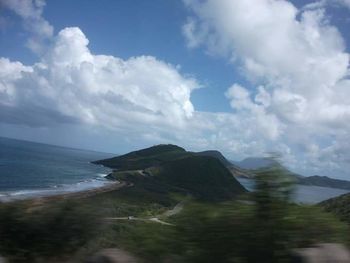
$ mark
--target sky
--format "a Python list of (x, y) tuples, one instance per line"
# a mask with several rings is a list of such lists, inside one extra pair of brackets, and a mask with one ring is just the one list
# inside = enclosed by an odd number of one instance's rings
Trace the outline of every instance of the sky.
[(265, 156), (271, 152), (279, 154), (284, 164), (292, 170), (305, 175), (326, 175), (350, 180), (350, 96), (349, 61), (350, 39), (350, 0), (293, 1), (281, 0), (152, 0), (148, 1), (98, 0), (62, 0), (58, 1), (30, 0), (0, 0), (0, 136), (121, 154), (133, 150), (161, 143), (173, 143), (195, 151), (214, 149), (222, 151), (229, 159), (238, 160), (252, 156)]

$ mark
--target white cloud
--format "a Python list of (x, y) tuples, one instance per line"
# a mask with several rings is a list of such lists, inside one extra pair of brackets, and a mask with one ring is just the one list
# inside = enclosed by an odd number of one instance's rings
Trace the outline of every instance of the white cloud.
[[(133, 57), (127, 60), (111, 56), (97, 55), (92, 54), (88, 48), (88, 40), (79, 28), (65, 28), (55, 37), (53, 45), (42, 58), (41, 61), (31, 66), (25, 66), (18, 62), (12, 62), (5, 58), (0, 58), (0, 105), (2, 113), (2, 121), (13, 122), (24, 122), (29, 125), (36, 126), (45, 126), (65, 122), (80, 122), (103, 126), (114, 130), (130, 128), (165, 130), (183, 126), (186, 121), (193, 115), (194, 110), (190, 98), (191, 91), (199, 86), (196, 81), (191, 78), (182, 76), (175, 67), (150, 56)], [(30, 113), (36, 117), (28, 118)], [(16, 116), (15, 120), (9, 117)], [(28, 114), (23, 114), (24, 110)]]
[(305, 10), (309, 9), (313, 10), (311, 9), (323, 8), (328, 6), (345, 7), (350, 9), (350, 0), (320, 0), (307, 4), (304, 8)]
[[(230, 100), (235, 115), (252, 130), (258, 129), (257, 133), (263, 134), (265, 138), (257, 138), (256, 140), (274, 141), (275, 147), (268, 143), (261, 143), (270, 150), (276, 149), (278, 144), (285, 145), (281, 148), (288, 148), (288, 155), (295, 155), (294, 160), (299, 159), (299, 165), (305, 154), (310, 158), (309, 163), (315, 162), (319, 168), (350, 167), (345, 161), (350, 159), (350, 146), (346, 158), (334, 158), (337, 147), (332, 146), (335, 142), (345, 148), (348, 144), (342, 141), (350, 137), (350, 93), (349, 68), (349, 55), (346, 51), (344, 40), (336, 27), (332, 26), (320, 5), (299, 10), (288, 1), (264, 0), (208, 0), (204, 1), (194, 0), (184, 0), (186, 5), (193, 15), (189, 17), (190, 24), (184, 24), (184, 32), (190, 46), (203, 46), (211, 53), (225, 57), (241, 71), (256, 89), (250, 91), (235, 83), (225, 94)], [(328, 156), (330, 161), (322, 162), (324, 154)], [(318, 147), (310, 147), (306, 145), (315, 145)], [(250, 144), (246, 139), (243, 143)]]
[(31, 36), (26, 43), (27, 47), (36, 53), (40, 54), (44, 52), (46, 45), (50, 40), (53, 35), (54, 30), (52, 25), (50, 25), (48, 21), (44, 19), (42, 15), (45, 4), (45, 0), (0, 0), (0, 7), (8, 9), (12, 11), (19, 16), (20, 16), (23, 21), (23, 25), (25, 29), (31, 33)]

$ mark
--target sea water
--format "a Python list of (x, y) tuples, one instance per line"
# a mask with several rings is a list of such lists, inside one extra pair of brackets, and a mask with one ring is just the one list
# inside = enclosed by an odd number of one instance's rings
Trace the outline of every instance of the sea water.
[(43, 196), (85, 190), (100, 187), (111, 182), (104, 178), (110, 171), (110, 169), (90, 163), (92, 161), (112, 157), (112, 154), (83, 150), (74, 149), (63, 147), (31, 142), (4, 138), (0, 138), (0, 201), (6, 201), (16, 199), (20, 199), (37, 196)]
[[(310, 204), (315, 204), (331, 198), (345, 194), (350, 192), (349, 190), (340, 189), (327, 187), (312, 186), (306, 185), (299, 185), (294, 185), (294, 190), (292, 195), (292, 199), (297, 203)], [(236, 178), (248, 191), (254, 191), (254, 180), (243, 178)]]

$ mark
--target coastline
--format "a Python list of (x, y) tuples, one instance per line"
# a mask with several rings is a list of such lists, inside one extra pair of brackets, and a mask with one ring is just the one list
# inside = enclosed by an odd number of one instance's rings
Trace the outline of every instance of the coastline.
[(57, 201), (61, 201), (71, 199), (71, 200), (82, 199), (97, 195), (98, 194), (104, 193), (112, 191), (117, 190), (124, 187), (129, 186), (129, 184), (125, 182), (115, 181), (110, 181), (110, 182), (102, 186), (78, 191), (70, 192), (53, 193), (49, 195), (32, 196), (24, 198), (18, 199), (15, 198), (11, 199), (10, 198), (5, 201), (1, 200), (0, 203), (26, 203), (31, 205), (29, 206), (35, 206), (42, 205), (46, 203)]
[(17, 204), (24, 205), (26, 211), (30, 212), (43, 209), (48, 206), (59, 202), (71, 200), (76, 201), (95, 196), (99, 194), (105, 193), (118, 190), (129, 185), (128, 183), (124, 182), (115, 181), (107, 185), (97, 188), (75, 192), (65, 193), (47, 196), (43, 196), (30, 198), (23, 200), (14, 200), (6, 203), (11, 204)]
[(49, 202), (68, 200), (68, 199), (73, 200), (82, 199), (94, 196), (98, 194), (104, 193), (120, 189), (129, 185), (125, 182), (114, 181), (107, 185), (101, 187), (75, 192), (64, 193), (55, 195), (48, 196), (36, 197), (30, 199), (22, 200), (28, 202), (32, 205), (35, 206), (42, 205)]

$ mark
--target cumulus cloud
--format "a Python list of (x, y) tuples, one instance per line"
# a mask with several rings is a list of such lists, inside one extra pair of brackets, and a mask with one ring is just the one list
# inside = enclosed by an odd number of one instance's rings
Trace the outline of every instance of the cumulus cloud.
[[(292, 155), (291, 160), (305, 155), (318, 167), (333, 167), (337, 164), (348, 165), (344, 160), (349, 160), (350, 154), (345, 157), (337, 158), (339, 150), (338, 144), (347, 147), (344, 141), (350, 136), (350, 107), (349, 55), (346, 51), (344, 40), (336, 27), (331, 25), (321, 5), (299, 10), (288, 1), (254, 0), (231, 1), (227, 0), (183, 0), (192, 14), (182, 29), (190, 47), (203, 46), (211, 53), (227, 58), (251, 83), (250, 91), (235, 83), (225, 94), (230, 100), (235, 115), (239, 117), (249, 130), (255, 130), (257, 125), (265, 140), (274, 141), (274, 145), (279, 145)], [(329, 161), (324, 163), (326, 154)]]
[(14, 62), (4, 58), (0, 58), (0, 118), (2, 122), (26, 124), (32, 126), (47, 126), (63, 123), (84, 123), (103, 126), (114, 130), (130, 128), (138, 129), (145, 129), (152, 128), (160, 130), (183, 126), (186, 120), (192, 116), (194, 111), (190, 98), (191, 91), (199, 86), (195, 80), (189, 77), (182, 76), (175, 67), (150, 56), (133, 57), (127, 60), (111, 56), (97, 55), (92, 54), (88, 47), (89, 41), (79, 28), (65, 28), (56, 36), (52, 45), (39, 62), (31, 66), (26, 66), (19, 62)]
[[(43, 53), (47, 43), (49, 42), (53, 35), (54, 30), (52, 25), (48, 21), (44, 19), (42, 15), (45, 4), (45, 0), (0, 0), (0, 8), (4, 8), (10, 10), (16, 14), (22, 19), (24, 28), (28, 31), (31, 35), (26, 44), (28, 48), (29, 48), (36, 53), (40, 54)], [(4, 17), (0, 18), (0, 22), (3, 21), (2, 24), (6, 24), (5, 23)]]

